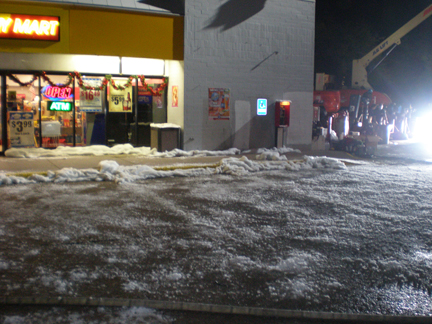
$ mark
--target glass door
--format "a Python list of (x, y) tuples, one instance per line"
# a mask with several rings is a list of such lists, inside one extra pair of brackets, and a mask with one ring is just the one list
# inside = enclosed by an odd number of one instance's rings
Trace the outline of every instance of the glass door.
[(134, 121), (134, 117), (135, 107), (133, 97), (133, 86), (131, 78), (113, 78), (107, 87), (108, 109), (106, 124), (107, 145), (112, 146), (118, 144), (122, 144), (131, 143), (132, 137), (132, 132), (131, 125)]
[(138, 87), (134, 89), (137, 93), (137, 111), (133, 121), (137, 121), (132, 126), (132, 144), (135, 146), (142, 146), (151, 147), (151, 123), (165, 123), (167, 120), (167, 111), (166, 96), (161, 87), (163, 84), (163, 78), (151, 78), (153, 79), (138, 80)]
[(106, 145), (105, 134), (105, 105), (106, 101), (105, 92), (102, 85), (103, 79), (102, 77), (80, 77), (75, 79), (75, 87), (79, 89), (75, 102), (76, 112), (77, 117), (82, 119), (82, 127), (81, 132), (76, 134), (82, 138), (81, 145)]

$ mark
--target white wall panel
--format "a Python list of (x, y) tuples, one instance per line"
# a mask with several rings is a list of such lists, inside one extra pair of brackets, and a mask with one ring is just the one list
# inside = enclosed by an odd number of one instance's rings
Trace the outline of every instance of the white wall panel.
[(251, 106), (250, 102), (246, 101), (236, 100), (234, 106), (235, 131), (234, 134), (233, 147), (244, 150), (249, 148), (250, 140), (250, 130), (251, 110)]
[[(245, 139), (245, 133), (238, 133), (237, 109), (242, 112), (246, 106), (234, 104), (238, 102), (249, 102), (249, 122), (241, 121), (243, 125), (249, 125), (249, 148), (268, 147), (275, 147), (274, 102), (279, 99), (294, 99), (291, 123), (296, 126), (289, 130), (290, 143), (311, 144), (315, 12), (315, 2), (298, 0), (255, 0), (250, 4), (262, 2), (263, 7), (251, 13), (251, 5), (247, 8), (235, 7), (236, 3), (245, 3), (237, 0), (186, 0), (185, 29), (185, 141), (185, 149), (227, 149), (235, 143), (245, 142), (235, 136), (240, 136)], [(231, 119), (227, 121), (209, 120), (207, 98), (210, 87), (229, 88), (231, 92)], [(265, 117), (256, 115), (256, 98), (268, 98), (269, 112)]]

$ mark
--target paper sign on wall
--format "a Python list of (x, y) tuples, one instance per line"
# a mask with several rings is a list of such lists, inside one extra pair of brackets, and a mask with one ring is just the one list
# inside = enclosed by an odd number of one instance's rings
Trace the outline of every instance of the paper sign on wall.
[(172, 107), (178, 107), (178, 86), (172, 86)]
[(214, 120), (230, 120), (230, 109), (229, 105), (230, 99), (230, 90), (222, 88), (209, 88), (208, 94), (209, 110), (209, 119)]

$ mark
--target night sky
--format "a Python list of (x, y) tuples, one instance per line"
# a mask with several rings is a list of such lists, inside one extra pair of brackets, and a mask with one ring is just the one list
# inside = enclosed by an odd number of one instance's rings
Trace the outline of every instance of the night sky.
[[(361, 58), (428, 6), (432, 4), (432, 0), (316, 0), (315, 72), (321, 72), (336, 75), (339, 86), (343, 81), (348, 87), (351, 80), (351, 68), (352, 60)], [(432, 101), (432, 17), (430, 17), (401, 39), (402, 43), (388, 57), (368, 78), (369, 82), (375, 90), (385, 92), (390, 95), (393, 100), (403, 104), (424, 105)]]

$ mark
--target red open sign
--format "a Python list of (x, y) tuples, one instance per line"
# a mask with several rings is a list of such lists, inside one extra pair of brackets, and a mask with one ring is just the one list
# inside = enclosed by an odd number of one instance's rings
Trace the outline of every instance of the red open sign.
[(47, 98), (48, 98), (54, 101), (61, 100), (63, 100), (71, 98), (72, 92), (72, 88), (69, 87), (47, 86), (42, 89), (42, 91), (43, 95)]

